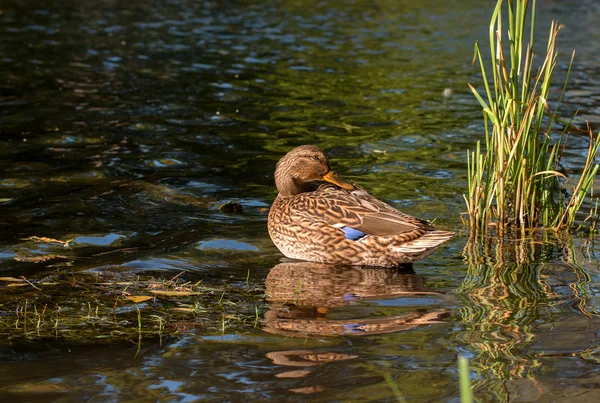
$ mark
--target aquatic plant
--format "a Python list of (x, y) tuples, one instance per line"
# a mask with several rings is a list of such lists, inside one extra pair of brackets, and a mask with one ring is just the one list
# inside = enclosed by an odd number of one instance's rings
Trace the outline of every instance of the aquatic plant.
[(113, 343), (128, 340), (139, 347), (146, 341), (161, 341), (165, 337), (177, 335), (195, 328), (201, 329), (208, 334), (219, 334), (254, 329), (257, 325), (257, 319), (266, 308), (263, 299), (264, 287), (247, 278), (245, 283), (225, 284), (213, 287), (199, 282), (184, 281), (182, 272), (170, 279), (155, 278), (148, 274), (131, 272), (118, 267), (92, 272), (63, 272), (41, 273), (30, 278), (0, 277), (0, 345), (46, 340), (73, 341), (80, 343)]
[(467, 357), (461, 355), (458, 358), (458, 364), (459, 380), (461, 403), (473, 403), (473, 395), (472, 388), (469, 376), (469, 362)]
[[(529, 7), (529, 0), (507, 0), (508, 31), (503, 33), (503, 0), (498, 0), (489, 24), (489, 39), (491, 66), (487, 68), (478, 43), (475, 44), (474, 62), (479, 61), (485, 89), (483, 96), (470, 84), (471, 90), (482, 107), (485, 127), (485, 148), (478, 142), (475, 151), (468, 152), (468, 193), (465, 197), (471, 229), (484, 235), (491, 225), (496, 225), (500, 234), (510, 225), (523, 229), (541, 226), (546, 228), (563, 229), (572, 227), (587, 193), (591, 190), (598, 165), (593, 163), (599, 144), (599, 137), (587, 130), (590, 139), (583, 170), (571, 189), (566, 189), (566, 175), (560, 171), (560, 163), (570, 129), (574, 129), (572, 118), (566, 121), (559, 117), (558, 112), (565, 90), (574, 55), (573, 51), (564, 85), (552, 111), (549, 99), (552, 78), (557, 61), (556, 40), (561, 27), (556, 21), (551, 24), (545, 55), (539, 68), (534, 68), (534, 37), (536, 1)], [(530, 26), (528, 42), (527, 40), (526, 25)], [(553, 133), (553, 129), (560, 126), (562, 130)], [(509, 40), (506, 47), (504, 35)]]

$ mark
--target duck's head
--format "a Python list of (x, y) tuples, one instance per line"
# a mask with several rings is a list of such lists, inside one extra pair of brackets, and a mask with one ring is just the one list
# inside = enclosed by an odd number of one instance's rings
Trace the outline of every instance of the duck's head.
[(311, 145), (304, 145), (296, 148), (287, 153), (276, 165), (275, 176), (275, 180), (276, 186), (281, 196), (291, 196), (303, 192), (315, 190), (319, 185), (314, 182), (323, 181), (328, 182), (347, 190), (356, 190), (354, 186), (340, 177), (330, 168), (328, 160), (325, 154), (318, 147)]

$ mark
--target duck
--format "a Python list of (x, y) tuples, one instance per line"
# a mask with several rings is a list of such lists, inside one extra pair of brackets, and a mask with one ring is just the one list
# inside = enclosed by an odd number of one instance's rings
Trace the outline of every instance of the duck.
[(290, 150), (276, 165), (274, 177), (278, 194), (269, 211), (267, 223), (269, 235), (280, 252), (287, 258), (322, 263), (389, 267), (410, 264), (427, 256), (440, 245), (455, 236), (454, 232), (435, 229), (431, 223), (406, 214), (371, 195), (356, 183), (341, 178), (330, 166), (328, 158), (319, 147), (312, 145), (303, 145)]

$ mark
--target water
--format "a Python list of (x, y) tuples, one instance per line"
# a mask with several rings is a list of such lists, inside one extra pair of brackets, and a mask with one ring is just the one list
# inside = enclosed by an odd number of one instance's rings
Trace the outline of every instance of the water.
[[(410, 214), (432, 220), (441, 228), (461, 231), (466, 181), (466, 151), (482, 133), (481, 114), (465, 83), (481, 80), (471, 62), (474, 40), (485, 40), (491, 5), (473, 1), (377, 2), (196, 2), (185, 0), (155, 3), (11, 2), (0, 5), (0, 207), (0, 271), (8, 280), (2, 286), (1, 371), (0, 394), (7, 401), (263, 400), (272, 401), (458, 401), (457, 354), (469, 357), (475, 395), (482, 401), (596, 401), (598, 397), (598, 247), (581, 239), (555, 239), (532, 233), (531, 242), (495, 241), (486, 251), (467, 246), (463, 233), (410, 271), (331, 268), (311, 264), (282, 262), (266, 231), (267, 210), (276, 193), (272, 176), (276, 161), (292, 147), (309, 142), (325, 147), (337, 172)], [(599, 123), (597, 22), (600, 10), (595, 2), (552, 1), (539, 5), (540, 47), (552, 17), (565, 24), (560, 43), (559, 75), (564, 73), (571, 49), (578, 49), (565, 111), (581, 110), (580, 122)], [(127, 293), (148, 295), (154, 284), (181, 274), (182, 281), (202, 282), (202, 294), (139, 301), (143, 331), (141, 340), (116, 333), (137, 330), (137, 312)], [(567, 156), (577, 156), (587, 145), (585, 138), (575, 137)], [(165, 336), (159, 338), (154, 315), (167, 313)], [(68, 247), (32, 237), (69, 241)], [(46, 323), (36, 330), (34, 319), (43, 317)]]

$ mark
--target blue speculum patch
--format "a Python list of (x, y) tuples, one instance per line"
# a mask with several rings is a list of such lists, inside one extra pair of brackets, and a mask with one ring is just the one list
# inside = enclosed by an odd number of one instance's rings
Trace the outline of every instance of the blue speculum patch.
[(356, 241), (360, 239), (365, 236), (366, 236), (366, 234), (360, 231), (350, 227), (344, 227), (340, 228), (344, 231), (346, 238), (351, 240)]

